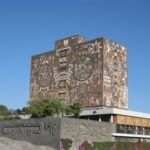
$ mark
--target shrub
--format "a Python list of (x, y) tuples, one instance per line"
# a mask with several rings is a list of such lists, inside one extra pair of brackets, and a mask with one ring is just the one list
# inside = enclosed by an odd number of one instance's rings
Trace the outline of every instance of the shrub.
[(93, 142), (92, 150), (150, 150), (150, 143), (144, 142), (142, 143), (141, 141), (139, 145), (138, 141), (137, 143), (131, 142)]
[(40, 99), (33, 101), (30, 102), (29, 111), (31, 113), (31, 117), (34, 118), (39, 118), (43, 117), (50, 116), (58, 115), (63, 112), (64, 107), (63, 103), (59, 100), (58, 99), (54, 99), (42, 98), (44, 99)]
[[(92, 146), (93, 150), (111, 150), (111, 148), (112, 148), (114, 143), (112, 142), (93, 142), (93, 148)], [(121, 149), (120, 148), (120, 150), (121, 150)]]
[(61, 139), (62, 144), (64, 149), (66, 150), (70, 150), (71, 146), (72, 148), (72, 142), (74, 142), (70, 139)]
[(10, 113), (8, 109), (5, 105), (0, 105), (0, 116), (5, 116), (10, 115)]
[(76, 102), (71, 106), (69, 107), (71, 107), (71, 111), (75, 118), (79, 118), (79, 115), (81, 111), (81, 107), (82, 107), (81, 103), (77, 102)]
[(15, 120), (22, 119), (18, 116), (17, 115), (13, 116), (7, 116), (3, 117), (2, 121), (3, 120)]
[(117, 150), (135, 150), (136, 148), (135, 147), (135, 143), (131, 142), (117, 142), (116, 144)]
[(150, 150), (150, 143), (148, 143), (144, 142), (143, 144), (142, 142), (143, 148), (143, 150)]

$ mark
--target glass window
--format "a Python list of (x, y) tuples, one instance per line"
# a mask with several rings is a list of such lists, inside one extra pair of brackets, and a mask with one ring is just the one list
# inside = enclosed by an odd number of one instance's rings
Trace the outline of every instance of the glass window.
[(125, 125), (121, 124), (117, 124), (117, 132), (120, 133), (126, 133), (126, 130)]
[(134, 126), (127, 125), (126, 128), (126, 133), (131, 134), (135, 134), (136, 133), (135, 128)]
[(143, 127), (137, 127), (137, 134), (143, 134)]

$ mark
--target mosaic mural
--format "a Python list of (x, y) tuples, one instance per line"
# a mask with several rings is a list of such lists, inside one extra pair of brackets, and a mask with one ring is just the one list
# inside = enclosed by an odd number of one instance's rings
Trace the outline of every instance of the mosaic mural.
[(53, 54), (49, 53), (47, 53), (43, 55), (39, 55), (32, 58), (32, 63), (31, 78), (30, 95), (31, 99), (35, 99), (37, 97), (55, 97), (56, 95), (56, 91), (53, 89), (57, 88), (55, 86), (54, 73), (55, 67), (54, 58), (55, 58)]
[(56, 50), (46, 53), (38, 55), (32, 57), (31, 82), (31, 89), (30, 96), (31, 100), (35, 99), (35, 98), (40, 96), (51, 97), (59, 97), (65, 103), (69, 105), (73, 104), (76, 101), (80, 101), (83, 105), (83, 107), (108, 106), (113, 106), (123, 108), (127, 108), (127, 75), (126, 70), (127, 66), (126, 53), (126, 49), (119, 45), (108, 40), (101, 38), (94, 40), (85, 42), (85, 38), (78, 36), (71, 37), (56, 41), (56, 45), (55, 43)]
[(128, 93), (127, 84), (127, 49), (124, 47), (112, 41), (108, 40), (104, 40), (104, 59), (103, 63), (104, 67), (103, 73), (104, 73), (103, 95), (103, 99), (106, 101), (106, 105), (109, 106), (121, 108), (128, 108), (127, 91)]

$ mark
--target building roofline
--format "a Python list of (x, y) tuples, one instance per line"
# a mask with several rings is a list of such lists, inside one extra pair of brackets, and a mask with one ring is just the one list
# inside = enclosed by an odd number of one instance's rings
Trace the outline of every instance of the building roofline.
[(150, 119), (150, 114), (148, 113), (139, 112), (135, 111), (128, 110), (115, 108), (93, 108), (89, 109), (83, 109), (83, 110), (80, 114), (80, 116), (100, 115), (112, 114), (113, 115), (122, 115), (136, 117), (141, 118)]
[(87, 39), (83, 36), (78, 34), (74, 35), (68, 36), (67, 37), (56, 40), (55, 43), (59, 41), (69, 39), (75, 37), (81, 37), (85, 39), (85, 40)]
[[(102, 37), (97, 37), (97, 38), (90, 40), (86, 40), (80, 43), (78, 43), (68, 46), (70, 47), (74, 46), (79, 45), (87, 44), (97, 40), (105, 40), (103, 41), (108, 40), (119, 45), (124, 47), (124, 49), (125, 47), (127, 51), (127, 47), (123, 45), (118, 42), (112, 40), (108, 38)], [(38, 57), (42, 55), (47, 54), (55, 53), (57, 49), (52, 49), (54, 50), (51, 50), (37, 54), (33, 55), (32, 58)], [(85, 39), (85, 37), (81, 35), (71, 35), (73, 36), (66, 37), (59, 40), (56, 40), (55, 43), (58, 41), (67, 39), (75, 36), (82, 37)]]
[(33, 55), (32, 58), (38, 57), (42, 55), (54, 53), (55, 51), (56, 50), (52, 50), (44, 52), (37, 54)]

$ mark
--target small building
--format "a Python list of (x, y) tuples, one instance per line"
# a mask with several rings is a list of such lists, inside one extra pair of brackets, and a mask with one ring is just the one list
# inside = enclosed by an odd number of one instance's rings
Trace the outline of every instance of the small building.
[(139, 112), (128, 110), (121, 109), (115, 108), (97, 108), (93, 109), (89, 108), (90, 109), (85, 109), (81, 112), (80, 117), (82, 119), (96, 120), (101, 122), (108, 122), (116, 124), (116, 129), (115, 133), (110, 134), (114, 137), (115, 137), (115, 140), (124, 141), (137, 141), (140, 139), (144, 141), (150, 141), (150, 114), (146, 113)]

